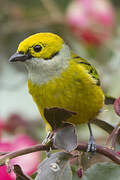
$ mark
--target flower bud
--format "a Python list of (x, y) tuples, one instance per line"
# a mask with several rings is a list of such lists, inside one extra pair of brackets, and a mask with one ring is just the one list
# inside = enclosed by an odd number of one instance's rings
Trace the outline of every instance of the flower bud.
[(78, 174), (76, 175), (80, 178), (82, 178), (83, 174), (83, 169), (81, 168), (79, 168), (76, 173)]

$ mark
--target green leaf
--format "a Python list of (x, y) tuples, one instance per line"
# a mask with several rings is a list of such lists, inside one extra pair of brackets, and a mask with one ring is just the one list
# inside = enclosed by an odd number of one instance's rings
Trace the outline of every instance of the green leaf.
[(38, 166), (38, 171), (37, 171), (38, 173), (35, 179), (36, 180), (59, 180), (57, 179), (62, 180), (71, 180), (72, 176), (71, 170), (68, 160), (69, 162), (69, 160), (72, 156), (71, 154), (63, 152), (59, 152), (52, 154), (40, 163), (39, 168)]
[(86, 172), (84, 172), (84, 176), (80, 179), (83, 180), (95, 180), (97, 177), (97, 180), (116, 180), (120, 179), (120, 166), (111, 162), (105, 162), (103, 163), (98, 163), (94, 165), (89, 168), (88, 168)]
[(54, 107), (52, 108), (44, 108), (44, 115), (47, 121), (51, 126), (53, 131), (54, 136), (53, 137), (53, 146), (59, 149), (63, 149), (69, 152), (73, 150), (77, 147), (77, 135), (75, 133), (75, 127), (71, 124), (66, 122), (67, 120), (68, 119), (73, 116), (76, 115), (76, 112), (73, 112), (63, 108)]
[(32, 174), (31, 177), (33, 179), (35, 179), (36, 175), (38, 174), (36, 172)]
[(71, 152), (73, 150), (77, 147), (77, 135), (75, 133), (75, 127), (72, 125), (70, 125), (68, 126), (58, 130), (54, 133), (53, 139), (53, 143), (54, 147), (58, 148), (59, 149), (63, 149), (67, 151), (67, 152)]

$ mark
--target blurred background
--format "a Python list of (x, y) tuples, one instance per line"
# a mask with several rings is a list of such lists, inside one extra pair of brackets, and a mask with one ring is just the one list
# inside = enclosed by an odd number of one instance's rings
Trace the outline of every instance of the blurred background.
[[(84, 58), (88, 59), (89, 62), (95, 66), (100, 75), (101, 83), (104, 92), (109, 95), (116, 97), (120, 96), (120, 25), (119, 21), (120, 17), (120, 2), (117, 0), (47, 0), (35, 0), (37, 1), (29, 0), (5, 0), (0, 2), (0, 123), (1, 139), (5, 141), (5, 140), (17, 138), (18, 135), (25, 135), (35, 140), (36, 143), (42, 141), (45, 136), (44, 126), (37, 108), (27, 90), (27, 72), (22, 63), (16, 63), (10, 64), (8, 61), (9, 57), (15, 52), (19, 43), (28, 36), (38, 32), (51, 32), (56, 33), (62, 37), (65, 41), (76, 53)], [(116, 125), (119, 120), (113, 110), (112, 106), (105, 106), (100, 116), (100, 118), (111, 123), (111, 124)], [(108, 134), (99, 129), (99, 132), (95, 125), (94, 128), (94, 133), (98, 143), (104, 144)], [(81, 140), (87, 140), (89, 134), (86, 124), (78, 128), (78, 133)]]

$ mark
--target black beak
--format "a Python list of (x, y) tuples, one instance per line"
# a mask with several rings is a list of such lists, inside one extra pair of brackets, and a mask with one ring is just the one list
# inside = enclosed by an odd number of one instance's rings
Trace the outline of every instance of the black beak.
[(15, 62), (19, 61), (23, 62), (31, 58), (32, 56), (29, 54), (25, 54), (17, 52), (16, 53), (12, 55), (9, 59), (9, 62)]

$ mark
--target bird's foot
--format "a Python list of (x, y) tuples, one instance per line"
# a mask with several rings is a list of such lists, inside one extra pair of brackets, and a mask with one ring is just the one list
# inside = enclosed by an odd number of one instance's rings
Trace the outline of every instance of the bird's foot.
[(90, 136), (90, 138), (88, 142), (88, 145), (87, 152), (91, 152), (91, 154), (94, 154), (96, 151), (96, 142), (93, 136)]
[(49, 158), (51, 154), (52, 147), (53, 141), (52, 136), (53, 138), (53, 132), (49, 131), (47, 134), (46, 138), (43, 140), (42, 144), (45, 145), (49, 145), (50, 147), (48, 151), (46, 151), (46, 156)]
[(42, 143), (43, 145), (47, 145), (52, 144), (52, 140), (53, 134), (50, 130), (47, 134), (47, 136), (45, 138)]

